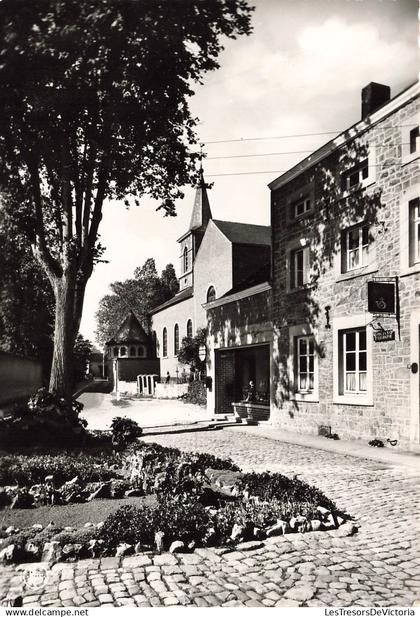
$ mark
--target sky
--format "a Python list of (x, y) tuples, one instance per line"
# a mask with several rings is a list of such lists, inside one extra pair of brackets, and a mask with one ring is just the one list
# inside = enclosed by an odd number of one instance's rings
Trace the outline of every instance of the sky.
[[(190, 101), (191, 112), (200, 119), (197, 132), (207, 157), (203, 164), (206, 181), (214, 183), (208, 195), (214, 219), (269, 225), (270, 193), (267, 184), (334, 136), (360, 119), (361, 89), (371, 81), (389, 85), (393, 97), (417, 79), (419, 65), (417, 0), (253, 0), (253, 33), (247, 37), (225, 41), (225, 48), (219, 59), (220, 69), (206, 75), (202, 85), (194, 85), (195, 94)], [(141, 200), (140, 206), (127, 210), (121, 202), (106, 203), (100, 230), (102, 244), (106, 246), (105, 263), (98, 264), (87, 286), (81, 329), (83, 335), (94, 342), (95, 316), (100, 299), (109, 292), (109, 283), (131, 277), (136, 267), (140, 266), (150, 257), (154, 257), (159, 271), (172, 262), (179, 273), (179, 246), (176, 241), (188, 228), (195, 192), (192, 187), (184, 187), (185, 197), (177, 202), (177, 217), (165, 217), (156, 209), (159, 204), (146, 197)]]

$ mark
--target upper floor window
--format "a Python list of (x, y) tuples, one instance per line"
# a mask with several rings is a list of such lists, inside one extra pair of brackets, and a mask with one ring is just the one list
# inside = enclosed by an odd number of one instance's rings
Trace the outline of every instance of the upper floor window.
[(167, 328), (165, 327), (163, 328), (162, 337), (162, 353), (163, 357), (167, 357)]
[(113, 350), (113, 355), (114, 357), (118, 357), (119, 349), (118, 347), (114, 347)]
[(291, 218), (297, 218), (301, 216), (311, 210), (311, 201), (309, 195), (299, 199), (291, 203)]
[(143, 345), (139, 346), (138, 345), (137, 351), (137, 355), (140, 357), (146, 357), (146, 347)]
[(420, 198), (417, 198), (409, 201), (409, 265), (412, 266), (415, 264), (420, 263)]
[(124, 346), (120, 348), (120, 355), (122, 356), (126, 356), (127, 354), (126, 346), (125, 348)]
[(193, 336), (193, 329), (192, 320), (190, 319), (188, 319), (187, 324), (187, 336), (188, 338), (192, 338)]
[(369, 166), (368, 159), (366, 159), (349, 169), (342, 174), (342, 190), (348, 191), (358, 186), (362, 185), (364, 180), (366, 180), (369, 176)]
[(136, 352), (136, 348), (134, 347), (130, 347), (130, 356), (133, 357), (137, 355)]
[(367, 390), (367, 346), (366, 327), (357, 329), (339, 331), (339, 394), (366, 394)]
[(296, 338), (296, 369), (295, 373), (296, 377), (296, 382), (295, 387), (298, 392), (313, 392), (315, 383), (315, 349), (313, 336), (301, 336)]
[(207, 302), (211, 302), (215, 300), (216, 298), (216, 291), (214, 287), (212, 286), (208, 288), (207, 295)]
[(185, 247), (183, 253), (183, 271), (186, 272), (187, 272), (189, 268), (188, 249), (189, 248)]
[(401, 162), (403, 166), (417, 159), (420, 155), (420, 147), (419, 126), (418, 113), (413, 113), (413, 115), (405, 119), (402, 123), (400, 131), (401, 149)]
[(174, 355), (177, 355), (179, 351), (179, 328), (178, 324), (175, 324), (174, 329)]
[(344, 231), (342, 235), (342, 272), (348, 272), (366, 266), (369, 262), (369, 242), (370, 240), (369, 225), (359, 225)]
[(409, 153), (412, 154), (416, 152), (418, 148), (419, 128), (419, 126), (416, 127), (410, 130), (409, 135)]
[(310, 254), (309, 247), (303, 247), (291, 251), (290, 256), (290, 288), (292, 289), (301, 288), (309, 282), (310, 260)]

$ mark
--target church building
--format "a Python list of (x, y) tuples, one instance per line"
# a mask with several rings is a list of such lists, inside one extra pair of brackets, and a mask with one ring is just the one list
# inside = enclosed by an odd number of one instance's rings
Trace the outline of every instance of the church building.
[(203, 174), (197, 187), (189, 228), (179, 239), (180, 274), (179, 278), (180, 290), (174, 297), (152, 310), (153, 329), (156, 334), (157, 352), (160, 362), (161, 377), (163, 381), (169, 371), (171, 382), (180, 377), (187, 367), (178, 363), (178, 354), (183, 338), (187, 336), (193, 337), (199, 328), (207, 327), (206, 304), (224, 296), (228, 291), (239, 286), (249, 277), (257, 274), (262, 268), (269, 269), (271, 258), (271, 227), (265, 226), (217, 220), (213, 218)]

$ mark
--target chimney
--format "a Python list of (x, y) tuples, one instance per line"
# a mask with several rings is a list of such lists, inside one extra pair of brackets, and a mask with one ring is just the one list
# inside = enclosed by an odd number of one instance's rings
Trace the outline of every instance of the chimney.
[(379, 83), (371, 82), (362, 89), (361, 98), (361, 119), (363, 120), (368, 116), (390, 100), (391, 96), (391, 91), (390, 87)]

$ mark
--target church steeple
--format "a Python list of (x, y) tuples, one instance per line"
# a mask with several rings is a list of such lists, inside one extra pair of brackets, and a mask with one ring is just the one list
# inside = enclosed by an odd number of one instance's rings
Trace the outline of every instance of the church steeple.
[(212, 217), (202, 166), (200, 164), (200, 174), (199, 181), (197, 186), (191, 218), (188, 230), (178, 241), (181, 246), (180, 260), (181, 262), (181, 276), (179, 277), (180, 291), (193, 285), (193, 268), (196, 254), (203, 238), (206, 229), (209, 222)]
[(204, 231), (209, 221), (212, 217), (206, 186), (204, 179), (204, 175), (202, 166), (200, 166), (200, 178), (197, 186), (192, 214), (189, 227), (189, 231), (201, 229)]

